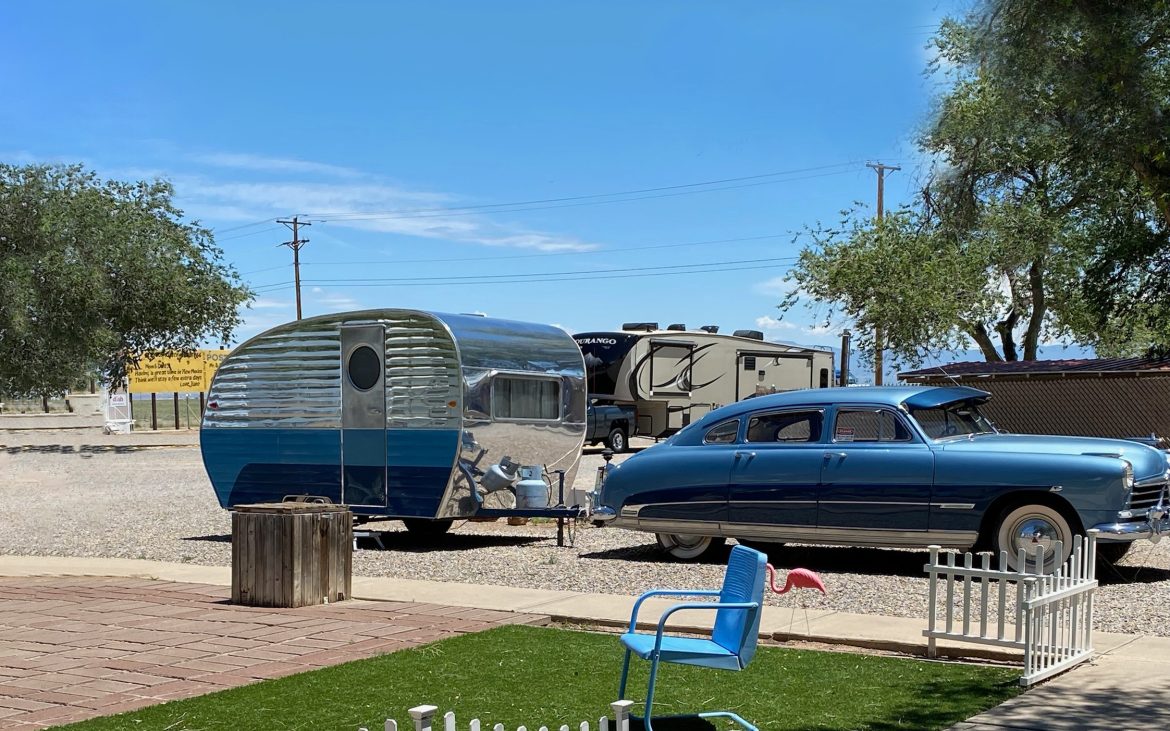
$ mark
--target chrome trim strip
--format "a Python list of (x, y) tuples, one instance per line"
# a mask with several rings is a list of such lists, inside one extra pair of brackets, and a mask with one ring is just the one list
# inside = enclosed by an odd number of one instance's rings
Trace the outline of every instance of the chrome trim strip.
[(875, 505), (913, 506), (918, 507), (926, 507), (931, 505), (931, 503), (917, 502), (883, 501), (818, 501), (822, 505), (850, 505), (854, 506)]
[(930, 503), (931, 507), (936, 507), (942, 509), (971, 510), (975, 507), (974, 503)]
[(1167, 477), (1165, 473), (1140, 480), (1136, 480), (1134, 483), (1134, 488), (1139, 488), (1152, 486), (1163, 485), (1167, 483)]
[(612, 521), (610, 525), (644, 532), (720, 536), (762, 540), (828, 545), (891, 547), (922, 547), (933, 544), (958, 548), (968, 548), (974, 544), (978, 536), (977, 531), (911, 531), (816, 527), (784, 525), (656, 519), (630, 520), (623, 515)]
[(818, 501), (814, 500), (744, 500), (742, 501), (729, 501), (729, 505), (734, 506), (750, 506), (757, 505), (761, 506), (790, 505), (816, 505)]

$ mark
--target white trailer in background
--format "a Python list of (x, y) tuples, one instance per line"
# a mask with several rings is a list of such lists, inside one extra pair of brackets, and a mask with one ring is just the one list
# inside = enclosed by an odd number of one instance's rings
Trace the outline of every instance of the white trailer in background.
[(764, 341), (760, 331), (742, 330), (720, 335), (714, 325), (692, 331), (679, 324), (660, 330), (656, 323), (627, 323), (621, 331), (580, 333), (573, 336), (584, 354), (589, 396), (601, 403), (633, 404), (637, 411), (636, 434), (656, 438), (669, 435), (720, 406), (757, 395), (808, 388), (828, 387), (833, 385), (834, 364), (832, 351)]

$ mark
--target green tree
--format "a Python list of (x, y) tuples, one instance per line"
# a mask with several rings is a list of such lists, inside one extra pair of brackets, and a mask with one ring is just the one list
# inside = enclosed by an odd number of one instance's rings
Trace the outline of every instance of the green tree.
[[(864, 211), (854, 210), (841, 228), (816, 229), (791, 278), (811, 300), (858, 322), (863, 348), (873, 347), (864, 333), (879, 325), (886, 331), (886, 346), (900, 361), (914, 365), (928, 352), (976, 346), (988, 361), (1034, 359), (1045, 340), (1071, 341), (1117, 355), (1139, 352), (1166, 331), (1164, 308), (1146, 298), (1160, 269), (1151, 266), (1160, 239), (1148, 188), (1137, 171), (1104, 154), (1086, 155), (1083, 140), (1060, 124), (1067, 100), (1050, 94), (1034, 94), (1025, 100), (1003, 75), (1013, 70), (988, 61), (988, 12), (1012, 2), (992, 2), (963, 21), (945, 20), (934, 40), (938, 58), (932, 69), (950, 81), (918, 143), (932, 164), (919, 204), (888, 219), (880, 233)], [(1115, 253), (1124, 243), (1133, 259), (1119, 260)], [(780, 306), (788, 310), (798, 301), (792, 296)]]
[(231, 266), (225, 264), (209, 230), (182, 220), (182, 212), (172, 204), (172, 185), (163, 181), (135, 182), (105, 181), (79, 166), (0, 166), (0, 392), (16, 396), (57, 394), (75, 384), (80, 377), (96, 369), (107, 382), (119, 383), (138, 356), (160, 352), (190, 352), (206, 340), (226, 342), (240, 322), (239, 306), (251, 296)]
[[(1170, 3), (1165, 0), (984, 0), (964, 20), (945, 23), (937, 41), (941, 57), (963, 77), (977, 78), (1001, 100), (994, 114), (983, 118), (984, 139), (1046, 138), (1051, 145), (1051, 156), (1042, 159), (1058, 167), (1064, 187), (1064, 214), (1075, 219), (1093, 245), (1084, 267), (1085, 326), (1101, 331), (1101, 350), (1124, 349), (1124, 341), (1170, 345), (1170, 120)], [(953, 175), (957, 189), (975, 189), (986, 174), (977, 149), (958, 156)], [(1130, 334), (1120, 342), (1117, 333)]]

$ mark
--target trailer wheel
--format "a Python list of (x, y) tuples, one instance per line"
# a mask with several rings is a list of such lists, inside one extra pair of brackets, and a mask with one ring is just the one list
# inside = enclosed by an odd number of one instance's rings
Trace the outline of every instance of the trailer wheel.
[(425, 539), (433, 539), (443, 535), (449, 531), (453, 524), (453, 520), (437, 520), (414, 518), (402, 519), (409, 534)]
[(674, 558), (687, 561), (696, 560), (722, 547), (726, 538), (719, 537), (658, 533), (656, 537), (659, 547)]
[(610, 431), (605, 441), (607, 447), (615, 453), (621, 453), (625, 451), (627, 447), (627, 438), (625, 433), (620, 427), (616, 427)]

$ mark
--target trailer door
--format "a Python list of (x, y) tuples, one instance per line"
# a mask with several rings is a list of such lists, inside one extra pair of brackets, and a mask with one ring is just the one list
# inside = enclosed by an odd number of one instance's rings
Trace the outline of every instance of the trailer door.
[(385, 338), (383, 325), (361, 325), (341, 328), (342, 410), (342, 503), (353, 506), (385, 507), (387, 503), (387, 450), (385, 372)]

